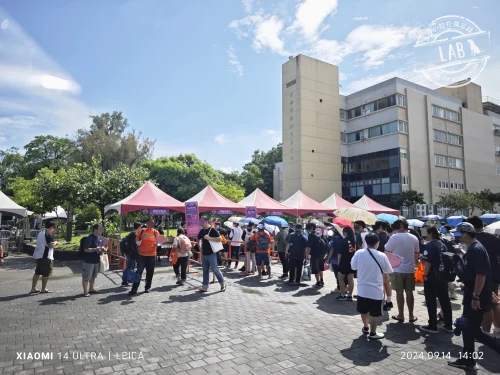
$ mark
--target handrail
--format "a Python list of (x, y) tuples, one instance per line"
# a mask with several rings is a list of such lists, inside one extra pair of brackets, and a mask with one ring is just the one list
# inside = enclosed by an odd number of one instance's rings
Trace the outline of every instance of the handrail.
[(487, 102), (500, 106), (500, 100), (494, 98), (489, 96), (484, 96), (482, 97), (483, 103), (486, 102)]

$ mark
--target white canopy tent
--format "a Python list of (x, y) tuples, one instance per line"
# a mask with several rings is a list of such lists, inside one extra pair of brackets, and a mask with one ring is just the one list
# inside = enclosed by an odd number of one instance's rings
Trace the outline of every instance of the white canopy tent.
[(1, 224), (2, 213), (6, 213), (19, 216), (25, 217), (29, 214), (28, 213), (27, 209), (22, 207), (13, 201), (2, 192), (0, 190), (0, 222)]
[(60, 206), (57, 206), (55, 211), (49, 212), (44, 214), (43, 216), (43, 220), (53, 219), (57, 218), (62, 219), (67, 219), (67, 214), (65, 210)]

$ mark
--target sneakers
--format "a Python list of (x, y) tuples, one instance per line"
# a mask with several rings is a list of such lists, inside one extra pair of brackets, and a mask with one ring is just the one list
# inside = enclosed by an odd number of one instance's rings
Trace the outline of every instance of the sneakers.
[(367, 327), (362, 327), (362, 333), (366, 335), (370, 334), (369, 333), (369, 328)]
[(447, 326), (443, 324), (443, 325), (440, 326), (440, 328), (446, 332), (450, 333), (454, 333), (454, 331), (453, 327), (447, 327)]
[(346, 301), (348, 301), (352, 302), (353, 301), (353, 297), (351, 296), (347, 296), (346, 299)]
[(386, 336), (382, 333), (375, 333), (371, 332), (373, 333), (369, 333), (368, 338), (372, 340), (379, 340), (384, 338)]
[(288, 274), (282, 274), (279, 278), (281, 279), (288, 278)]
[(418, 330), (423, 332), (437, 334), (439, 329), (431, 327), (428, 325), (424, 326), (417, 326), (417, 328)]
[(338, 301), (347, 301), (347, 297), (342, 295), (339, 296), (335, 299)]
[(133, 290), (132, 290), (127, 293), (131, 296), (138, 294), (137, 293), (137, 291)]
[(314, 284), (314, 287), (316, 288), (320, 288), (324, 285), (320, 282), (316, 282), (318, 283)]
[(472, 362), (472, 363), (464, 359), (459, 359), (457, 360), (448, 362), (448, 365), (453, 367), (460, 368), (468, 370), (477, 370), (478, 368), (476, 364)]
[(126, 287), (130, 286), (129, 285), (129, 283), (125, 281), (126, 282), (122, 282), (121, 285), (121, 286)]
[(325, 284), (323, 280), (319, 280), (321, 281), (319, 283), (322, 285), (320, 286), (325, 286)]

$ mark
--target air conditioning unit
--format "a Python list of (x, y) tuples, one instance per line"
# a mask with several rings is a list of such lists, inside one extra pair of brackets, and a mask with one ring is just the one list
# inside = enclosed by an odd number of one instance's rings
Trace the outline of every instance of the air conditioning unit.
[(360, 135), (360, 140), (365, 140), (366, 139), (365, 135)]

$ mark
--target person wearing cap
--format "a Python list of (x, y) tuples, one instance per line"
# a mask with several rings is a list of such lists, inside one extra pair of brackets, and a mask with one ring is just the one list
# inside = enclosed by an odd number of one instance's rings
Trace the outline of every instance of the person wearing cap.
[(269, 280), (271, 277), (270, 251), (272, 241), (270, 235), (265, 231), (265, 227), (263, 223), (259, 223), (257, 227), (257, 233), (255, 233), (249, 238), (257, 243), (257, 249), (255, 255), (255, 261), (257, 266), (258, 274), (258, 278), (261, 279), (264, 266), (266, 267), (267, 273)]
[(288, 261), (286, 257), (286, 249), (288, 233), (287, 226), (280, 226), (280, 231), (275, 237), (275, 242), (277, 246), (278, 253), (283, 269), (283, 274), (279, 278), (288, 278)]
[(302, 224), (296, 224), (294, 232), (288, 236), (287, 240), (286, 253), (289, 263), (289, 284), (294, 285), (300, 285), (301, 278), (303, 265), (305, 259), (305, 255), (307, 243), (307, 239), (303, 233), (303, 228)]
[(149, 219), (146, 223), (146, 227), (137, 231), (136, 241), (139, 251), (137, 262), (137, 273), (141, 278), (138, 277), (138, 282), (133, 283), (131, 291), (129, 291), (129, 295), (136, 295), (139, 287), (144, 269), (146, 272), (145, 293), (149, 293), (151, 287), (155, 269), (155, 265), (157, 253), (157, 239), (160, 235), (158, 231), (154, 227), (155, 224), (153, 219)]
[(481, 330), (481, 326), (485, 312), (491, 311), (492, 302), (492, 275), (490, 262), (487, 251), (483, 245), (476, 238), (476, 231), (473, 225), (467, 222), (463, 222), (457, 225), (456, 230), (461, 234), (460, 241), (467, 246), (467, 250), (463, 258), (465, 269), (464, 275), (459, 275), (464, 283), (463, 310), (463, 316), (467, 322), (466, 326), (462, 329), (463, 347), (462, 352), (457, 360), (448, 362), (449, 366), (473, 370), (477, 369), (476, 363), (477, 353), (475, 353), (475, 340), (476, 340), (486, 345), (500, 354), (500, 346), (497, 340)]
[[(256, 269), (255, 254), (249, 251), (245, 251), (245, 263), (241, 269), (239, 270), (246, 273), (246, 275), (251, 275), (255, 274)], [(254, 232), (254, 224), (251, 222), (249, 222), (246, 229), (242, 232), (242, 240), (244, 241), (245, 247), (248, 243), (251, 237)]]
[[(317, 281), (315, 285), (316, 288), (320, 288), (324, 286), (323, 274), (326, 251), (323, 255), (322, 250), (321, 242), (325, 241), (322, 237), (321, 229), (316, 227), (316, 224), (312, 223), (308, 223), (306, 226), (306, 230), (307, 230), (309, 234), (307, 243), (306, 248), (306, 259), (310, 260), (312, 274), (314, 274)], [(325, 248), (329, 247), (325, 242), (324, 247)], [(320, 230), (318, 233), (318, 229)]]

